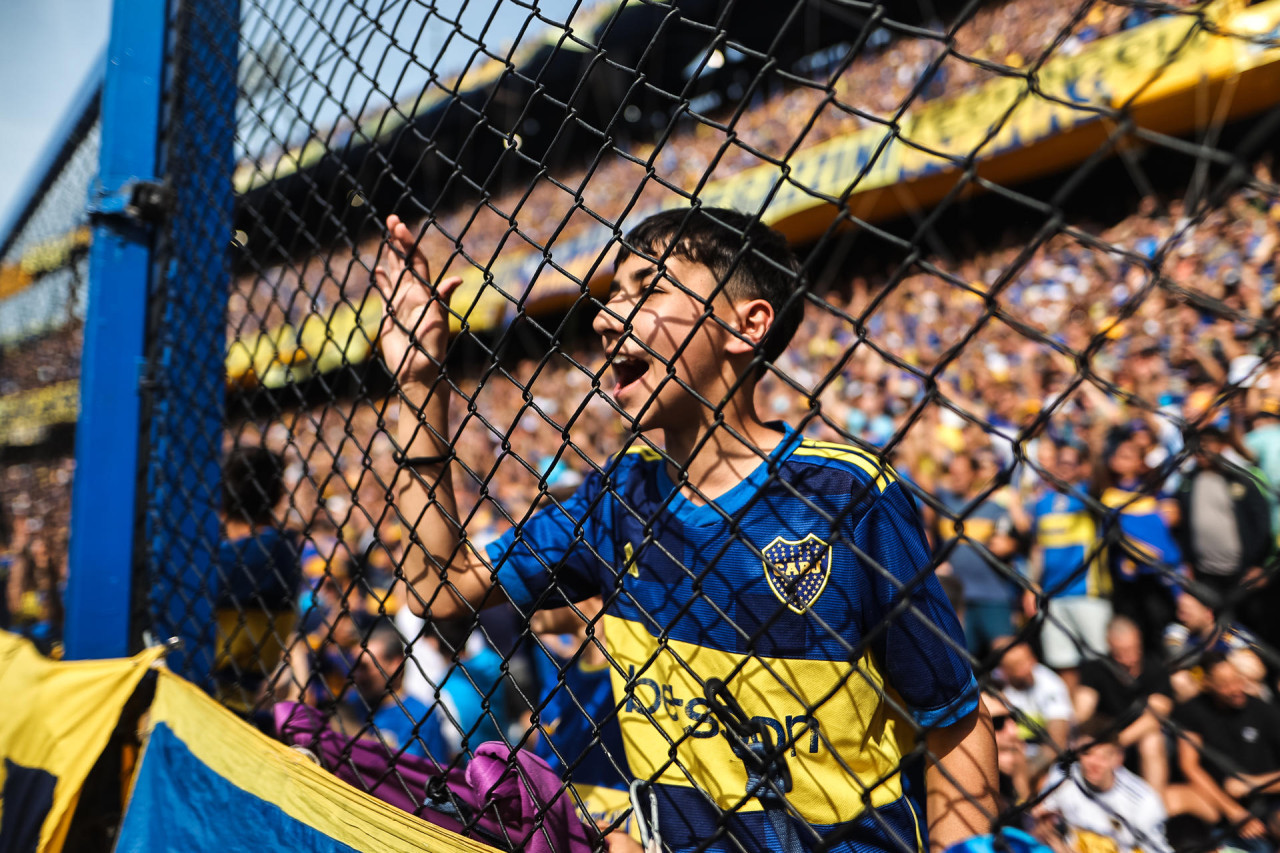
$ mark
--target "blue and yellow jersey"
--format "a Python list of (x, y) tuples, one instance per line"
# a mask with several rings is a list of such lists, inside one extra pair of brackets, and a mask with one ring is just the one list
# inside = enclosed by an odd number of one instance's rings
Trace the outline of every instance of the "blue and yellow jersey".
[(1111, 580), (1095, 517), (1079, 495), (1050, 491), (1036, 501), (1033, 507), (1033, 541), (1042, 548), (1042, 568), (1040, 585), (1050, 597), (1081, 596), (1101, 597), (1110, 594)]
[(1114, 564), (1119, 577), (1130, 580), (1140, 575), (1161, 574), (1161, 567), (1177, 570), (1182, 562), (1181, 553), (1160, 509), (1160, 504), (1164, 497), (1143, 494), (1130, 488), (1112, 487), (1105, 490), (1100, 499), (1103, 505), (1116, 513), (1122, 535), (1113, 553)]
[(626, 453), (592, 476), (570, 499), (536, 514), (487, 549), (507, 594), (519, 608), (551, 606), (603, 594), (606, 646), (616, 665), (609, 670), (627, 762), (637, 778), (655, 781), (664, 843), (678, 850), (697, 846), (729, 827), (708, 849), (781, 850), (777, 834), (758, 800), (746, 796), (748, 777), (707, 698), (707, 679), (722, 679), (744, 712), (789, 747), (785, 754), (793, 784), (787, 803), (809, 825), (798, 830), (806, 848), (827, 840), (835, 851), (928, 849), (919, 783), (912, 785), (902, 761), (914, 747), (917, 726), (946, 726), (976, 709), (977, 693), (958, 622), (929, 566), (930, 554), (914, 504), (894, 474), (862, 450), (804, 439), (789, 429), (779, 447), (752, 474), (712, 504), (697, 504), (680, 495), (658, 454), (645, 450)]
[(609, 664), (590, 662), (586, 653), (575, 660), (563, 661), (539, 649), (535, 654), (554, 671), (546, 685), (540, 715), (543, 734), (534, 751), (544, 759), (552, 770), (570, 782), (592, 822), (610, 824), (630, 810), (628, 788), (632, 775), (628, 768), (620, 729), (618, 724)]
[(265, 528), (247, 537), (222, 542), (218, 550), (216, 615), (217, 645), (214, 672), (217, 698), (236, 711), (247, 712), (255, 706), (257, 692), (283, 659), (285, 645), (298, 622), (296, 601), (302, 576), (299, 545), (293, 533)]

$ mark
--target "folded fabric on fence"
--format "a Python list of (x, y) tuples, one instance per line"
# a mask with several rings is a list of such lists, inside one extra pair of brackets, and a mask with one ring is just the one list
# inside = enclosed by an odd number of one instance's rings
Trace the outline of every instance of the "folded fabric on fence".
[(311, 750), (336, 776), (382, 800), (447, 829), (474, 835), (485, 841), (532, 853), (590, 853), (594, 831), (580, 821), (569, 789), (541, 758), (526, 750), (514, 750), (498, 741), (480, 745), (466, 768), (441, 769), (431, 758), (395, 754), (375, 740), (349, 738), (328, 728), (323, 715), (315, 708), (295, 703), (280, 703), (275, 706), (276, 728), (283, 742)]
[(132, 658), (93, 661), (55, 662), (40, 655), (30, 641), (0, 630), (0, 696), (5, 697), (4, 713), (0, 715), (0, 836), (0, 851), (23, 853), (58, 853), (62, 850), (84, 782), (110, 739), (127, 701), (162, 650), (151, 649)]
[(188, 682), (164, 670), (159, 675), (146, 743), (115, 849), (116, 853), (159, 853), (176, 850), (211, 851), (277, 849), (308, 853), (378, 853), (426, 850), (441, 853), (495, 853), (492, 848), (412, 816), (343, 782), (299, 753), (256, 730)]

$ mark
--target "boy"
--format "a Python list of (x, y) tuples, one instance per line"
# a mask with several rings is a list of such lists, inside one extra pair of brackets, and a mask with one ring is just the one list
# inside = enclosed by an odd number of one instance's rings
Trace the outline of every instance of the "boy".
[[(786, 425), (765, 424), (752, 397), (763, 364), (780, 354), (798, 325), (802, 299), (791, 299), (799, 267), (781, 235), (734, 210), (668, 211), (645, 220), (624, 240), (607, 300), (594, 321), (610, 366), (598, 383), (637, 435), (663, 431), (664, 452), (642, 439), (589, 477), (571, 498), (533, 515), (478, 556), (459, 527), (450, 469), (447, 383), (438, 380), (448, 336), (448, 302), (458, 278), (431, 287), (427, 263), (408, 228), (394, 216), (388, 220), (392, 250), (375, 274), (389, 305), (380, 346), (408, 405), (399, 425), (402, 473), (398, 509), (415, 531), (404, 569), (422, 608), (436, 618), (456, 618), (508, 598), (523, 612), (604, 595), (604, 624), (627, 763), (637, 778), (653, 785), (663, 845), (674, 850), (913, 850), (930, 843), (936, 851), (989, 829), (997, 782), (992, 732), (980, 709), (959, 626), (928, 566), (929, 554), (914, 505), (892, 472), (855, 448), (804, 440)], [(920, 780), (901, 768), (922, 729), (928, 750), (926, 828)]]

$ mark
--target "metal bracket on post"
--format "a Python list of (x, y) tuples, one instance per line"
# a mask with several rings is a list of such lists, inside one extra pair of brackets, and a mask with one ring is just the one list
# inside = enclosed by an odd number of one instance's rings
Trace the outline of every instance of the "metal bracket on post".
[(113, 190), (99, 187), (91, 198), (88, 207), (89, 218), (95, 222), (120, 216), (134, 224), (153, 225), (167, 220), (172, 212), (175, 201), (174, 191), (166, 182), (132, 179)]

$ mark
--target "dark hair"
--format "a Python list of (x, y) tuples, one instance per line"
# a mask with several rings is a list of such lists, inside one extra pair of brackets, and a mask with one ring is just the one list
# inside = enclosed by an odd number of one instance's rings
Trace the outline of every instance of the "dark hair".
[(1118, 745), (1120, 731), (1126, 726), (1124, 721), (1105, 715), (1097, 714), (1076, 726), (1073, 732), (1074, 739), (1087, 740), (1094, 744), (1101, 743)]
[(272, 519), (272, 511), (284, 495), (283, 470), (283, 460), (278, 454), (261, 447), (245, 447), (232, 450), (224, 461), (222, 476), (223, 508), (228, 518), (253, 524), (269, 523)]
[(724, 285), (724, 292), (731, 300), (764, 299), (773, 307), (775, 318), (759, 347), (765, 360), (773, 361), (786, 349), (802, 320), (804, 300), (795, 294), (795, 285), (800, 273), (800, 264), (782, 234), (751, 216), (731, 209), (695, 207), (691, 209), (673, 209), (649, 216), (629, 232), (618, 250), (614, 266), (619, 266), (636, 253), (658, 258), (668, 254), (705, 267)]
[(1201, 670), (1205, 676), (1209, 676), (1215, 668), (1224, 663), (1232, 663), (1228, 654), (1217, 650), (1211, 650), (1203, 654), (1199, 662)]
[[(403, 638), (393, 623), (384, 620), (377, 623), (369, 633), (365, 643), (366, 648), (377, 647), (381, 654), (389, 658), (404, 658), (408, 656), (408, 650)], [(393, 674), (388, 672), (388, 676)]]
[(469, 637), (476, 624), (474, 619), (464, 617), (459, 619), (447, 620), (432, 620), (429, 627), (436, 635), (442, 647), (442, 653), (447, 657), (453, 655), (461, 655), (465, 648)]
[(1060, 453), (1065, 450), (1072, 450), (1076, 455), (1078, 465), (1085, 465), (1091, 461), (1091, 456), (1090, 449), (1087, 444), (1071, 440), (1055, 441), (1055, 459), (1059, 458)]

